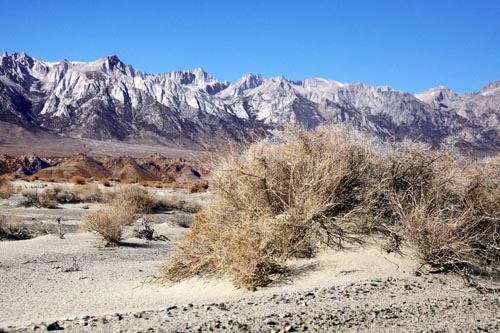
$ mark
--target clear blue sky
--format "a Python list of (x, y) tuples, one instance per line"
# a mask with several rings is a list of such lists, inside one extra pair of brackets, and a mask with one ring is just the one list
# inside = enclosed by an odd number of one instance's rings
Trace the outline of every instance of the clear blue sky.
[(267, 77), (282, 75), (290, 79), (298, 80), (315, 76), (346, 82), (363, 82), (375, 85), (386, 85), (413, 93), (439, 85), (446, 85), (459, 92), (477, 91), (488, 82), (500, 79), (500, 0), (364, 0), (284, 0), (172, 1), (124, 0), (120, 1), (32, 0), (0, 0), (0, 50), (11, 53), (24, 50), (30, 55), (46, 61), (57, 61), (64, 58), (71, 60), (89, 61), (114, 53), (124, 61), (145, 72), (154, 73), (202, 67), (220, 80), (236, 81), (246, 72), (259, 73)]

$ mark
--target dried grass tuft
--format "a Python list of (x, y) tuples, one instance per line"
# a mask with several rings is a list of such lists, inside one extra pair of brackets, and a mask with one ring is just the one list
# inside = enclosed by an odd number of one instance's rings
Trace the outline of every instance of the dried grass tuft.
[(109, 205), (95, 212), (82, 215), (81, 220), (80, 230), (86, 232), (97, 232), (103, 239), (105, 246), (112, 246), (117, 244), (121, 239), (124, 228), (132, 224), (135, 220), (135, 216), (133, 212), (126, 207), (122, 207), (115, 205)]
[(111, 201), (104, 207), (96, 212), (89, 213), (82, 216), (80, 229), (83, 231), (90, 231), (97, 232), (103, 239), (106, 246), (114, 245), (118, 244), (121, 239), (124, 228), (133, 224), (141, 214), (149, 214), (164, 207), (164, 203), (158, 200), (147, 190), (134, 185), (121, 185), (115, 192)]

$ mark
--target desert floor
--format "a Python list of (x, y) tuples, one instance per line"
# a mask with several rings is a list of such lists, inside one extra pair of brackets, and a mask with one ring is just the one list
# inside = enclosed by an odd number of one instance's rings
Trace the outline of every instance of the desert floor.
[[(372, 238), (366, 244), (339, 251), (325, 251), (313, 259), (294, 261), (291, 275), (278, 278), (271, 286), (251, 292), (234, 288), (229, 281), (217, 279), (195, 279), (172, 285), (158, 283), (159, 269), (172, 254), (176, 241), (187, 232), (191, 214), (175, 211), (150, 216), (158, 233), (167, 237), (168, 241), (147, 241), (133, 237), (132, 229), (128, 231), (122, 245), (112, 248), (99, 248), (96, 234), (78, 232), (80, 214), (99, 208), (99, 204), (84, 204), (64, 205), (59, 209), (19, 208), (17, 204), (22, 198), (16, 196), (0, 201), (0, 214), (20, 216), (34, 229), (47, 234), (25, 241), (0, 241), (0, 331), (43, 331), (60, 328), (70, 332), (92, 331), (107, 332), (182, 332), (220, 331), (285, 332), (299, 331), (320, 332), (464, 332), (479, 331), (500, 332), (500, 307), (498, 294), (483, 294), (466, 286), (460, 278), (452, 275), (416, 273), (420, 266), (407, 249), (404, 256), (384, 253)], [(181, 190), (152, 189), (160, 196), (177, 196), (203, 204), (211, 197), (208, 193), (190, 195)], [(57, 234), (56, 218), (61, 218), (64, 234), (63, 240)], [(20, 184), (24, 186), (51, 186), (40, 182)]]

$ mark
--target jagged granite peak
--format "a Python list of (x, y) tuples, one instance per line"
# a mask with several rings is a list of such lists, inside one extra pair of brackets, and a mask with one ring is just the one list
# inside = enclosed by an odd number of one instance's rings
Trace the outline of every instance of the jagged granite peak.
[(203, 89), (208, 85), (219, 82), (218, 80), (206, 72), (200, 67), (193, 70), (194, 71), (188, 70), (181, 70), (173, 72), (167, 73), (162, 74), (162, 76), (166, 77), (174, 81), (183, 85), (193, 85)]
[(263, 84), (265, 80), (262, 75), (256, 75), (251, 73), (247, 73), (239, 80), (233, 83), (229, 84), (227, 88), (218, 96), (221, 98), (233, 98), (238, 96), (242, 96), (246, 90), (253, 89), (258, 87)]
[(500, 89), (500, 81), (494, 81), (492, 82), (491, 82), (482, 88), (481, 93), (485, 94), (486, 93), (500, 93), (499, 87)]
[(115, 55), (104, 57), (92, 62), (75, 62), (64, 60), (52, 63), (41, 61), (24, 53), (3, 54), (0, 59), (0, 120), (32, 130), (42, 130), (69, 136), (106, 140), (155, 140), (159, 142), (185, 144), (201, 144), (221, 138), (235, 140), (254, 134), (263, 135), (292, 122), (310, 128), (330, 123), (343, 122), (378, 136), (399, 140), (410, 138), (438, 145), (449, 137), (457, 138), (461, 145), (481, 149), (497, 149), (500, 145), (500, 81), (492, 82), (476, 93), (458, 94), (446, 87), (438, 87), (414, 95), (384, 86), (377, 87), (360, 83), (343, 83), (322, 78), (308, 78), (301, 81), (289, 80), (282, 76), (271, 78), (249, 73), (233, 83), (219, 81), (201, 68), (153, 75), (144, 73), (124, 63)]
[(439, 86), (414, 95), (418, 99), (437, 108), (449, 108), (450, 103), (456, 102), (459, 98), (459, 95), (455, 92), (449, 88), (445, 86)]
[(261, 85), (264, 81), (264, 77), (258, 74), (246, 73), (237, 83), (241, 90), (253, 89)]
[(100, 69), (105, 73), (111, 72), (116, 68), (120, 70), (124, 70), (125, 66), (125, 64), (115, 55), (112, 55), (101, 58), (95, 62), (102, 65)]

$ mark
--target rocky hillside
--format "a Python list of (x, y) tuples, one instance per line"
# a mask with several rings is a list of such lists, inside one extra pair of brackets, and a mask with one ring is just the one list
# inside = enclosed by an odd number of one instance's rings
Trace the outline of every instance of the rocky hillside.
[(414, 139), (436, 145), (453, 143), (465, 148), (495, 152), (500, 146), (500, 81), (490, 83), (477, 93), (458, 94), (445, 87), (439, 87), (414, 95), (387, 87), (376, 87), (358, 83), (347, 84), (319, 78), (309, 78), (302, 81), (291, 81), (283, 77), (265, 78), (259, 75), (247, 74), (234, 83), (219, 81), (201, 69), (152, 75), (143, 73), (124, 63), (116, 56), (108, 56), (89, 63), (62, 61), (55, 63), (47, 63), (22, 53), (4, 54), (0, 56), (0, 121), (21, 126), (33, 132), (42, 131), (67, 136), (103, 140), (138, 141), (145, 140), (184, 145), (203, 145), (218, 139), (238, 140), (245, 138), (264, 135), (289, 123), (298, 123), (310, 129), (328, 123), (346, 123), (357, 129), (363, 129), (382, 138), (393, 140)]
[(92, 157), (81, 153), (67, 157), (41, 157), (34, 155), (16, 156), (0, 155), (0, 176), (4, 175), (23, 178), (32, 176), (44, 180), (68, 181), (75, 177), (102, 179), (108, 179), (126, 182), (157, 182), (177, 184), (193, 183), (205, 180), (209, 172), (203, 168), (182, 159), (168, 158), (158, 154), (145, 158), (133, 158), (129, 156), (106, 156)]

